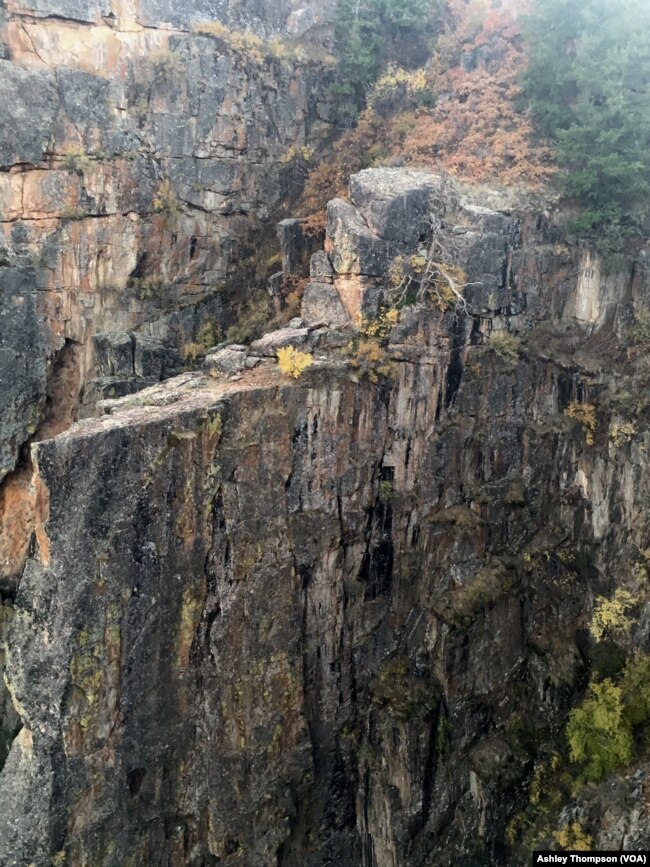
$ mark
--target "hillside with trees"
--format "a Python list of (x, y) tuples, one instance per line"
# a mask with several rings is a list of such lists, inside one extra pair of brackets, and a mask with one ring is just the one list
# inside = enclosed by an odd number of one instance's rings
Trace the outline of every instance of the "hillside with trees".
[[(339, 6), (336, 29), (339, 63), (332, 94), (341, 99), (341, 124), (349, 127), (333, 145), (331, 158), (310, 172), (303, 202), (308, 213), (318, 212), (332, 195), (343, 193), (349, 172), (376, 165), (403, 165), (427, 167), (471, 181), (511, 184), (563, 194), (577, 208), (576, 232), (591, 239), (607, 254), (634, 236), (642, 235), (648, 220), (650, 172), (650, 6), (641, 0), (627, 0), (622, 4), (604, 0), (535, 0), (522, 4), (484, 0), (450, 0), (443, 5), (415, 0), (401, 4), (399, 16), (392, 3), (383, 3), (379, 15), (372, 16), (367, 5), (346, 0)], [(403, 49), (416, 32), (413, 52)]]

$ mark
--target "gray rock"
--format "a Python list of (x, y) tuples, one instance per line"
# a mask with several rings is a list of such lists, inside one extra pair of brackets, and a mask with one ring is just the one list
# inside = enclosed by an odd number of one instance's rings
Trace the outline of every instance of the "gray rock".
[(48, 347), (42, 316), (38, 308), (37, 276), (34, 270), (26, 267), (0, 267), (0, 480), (14, 468), (21, 446), (36, 432), (45, 401)]
[(453, 253), (454, 263), (462, 267), (466, 275), (468, 284), (464, 294), (473, 310), (480, 312), (488, 312), (501, 309), (508, 309), (512, 315), (525, 307), (525, 300), (519, 296), (516, 288), (512, 265), (508, 265), (509, 252), (519, 244), (520, 221), (516, 217), (473, 203), (461, 200), (457, 216), (458, 224), (450, 229), (455, 234), (448, 247)]
[(365, 219), (369, 227), (382, 238), (413, 248), (427, 231), (431, 196), (436, 187), (435, 179), (430, 174), (399, 168), (378, 168), (365, 170), (350, 177), (350, 197)]
[(308, 343), (310, 331), (306, 328), (297, 329), (291, 328), (284, 328), (266, 334), (258, 340), (254, 341), (251, 345), (251, 351), (258, 355), (270, 357), (275, 356), (277, 350), (288, 346), (299, 347), (305, 346)]
[(134, 334), (133, 337), (135, 345), (134, 352), (134, 371), (136, 376), (146, 378), (153, 379), (157, 381), (162, 378), (167, 352), (166, 348), (162, 342), (153, 338), (138, 334)]
[(70, 122), (81, 133), (86, 147), (90, 151), (97, 150), (97, 138), (99, 133), (100, 142), (99, 147), (103, 149), (107, 147), (109, 131), (117, 122), (109, 106), (110, 82), (104, 78), (75, 69), (60, 68), (57, 73), (62, 112), (57, 123), (56, 137), (58, 149), (65, 151), (67, 145)]
[(96, 381), (95, 386), (100, 399), (105, 400), (117, 399), (138, 393), (140, 391), (152, 385), (152, 379), (143, 379), (132, 376), (128, 378), (110, 377), (104, 377)]
[(277, 232), (282, 254), (282, 264), (283, 272), (287, 273), (305, 275), (309, 274), (311, 257), (322, 245), (323, 239), (321, 235), (306, 234), (303, 230), (302, 221), (298, 219), (286, 219), (277, 224)]
[(0, 165), (8, 166), (18, 162), (29, 162), (36, 163), (40, 161), (52, 137), (54, 118), (57, 110), (58, 96), (54, 76), (50, 71), (34, 70), (21, 68), (8, 61), (1, 60), (0, 65), (0, 128), (2, 132), (0, 139)]
[(187, 28), (194, 22), (220, 21), (235, 29), (247, 29), (264, 36), (290, 32), (294, 36), (301, 36), (312, 28), (331, 18), (334, 7), (334, 0), (323, 0), (315, 11), (307, 3), (302, 7), (287, 0), (241, 0), (236, 4), (223, 0), (195, 0), (191, 4), (181, 0), (140, 0), (138, 20), (147, 26), (154, 27), (164, 22), (182, 28)]
[(285, 276), (284, 272), (280, 271), (272, 275), (268, 280), (267, 287), (269, 294), (273, 297), (277, 297), (281, 296)]
[(335, 273), (374, 276), (384, 276), (390, 260), (389, 247), (386, 241), (379, 238), (371, 231), (357, 208), (341, 199), (335, 199), (329, 202), (327, 212), (327, 235), (332, 245), (330, 255), (331, 262)]
[(108, 16), (111, 11), (109, 0), (20, 0), (16, 4), (18, 12), (28, 13), (37, 17), (54, 17), (65, 18), (77, 21), (91, 23), (99, 23), (99, 19), (103, 16)]
[(320, 282), (331, 282), (334, 274), (332, 266), (327, 254), (324, 250), (320, 250), (312, 255), (310, 262), (310, 277), (315, 278)]
[(123, 332), (96, 333), (93, 339), (95, 350), (96, 368), (99, 375), (107, 377), (128, 377), (134, 375), (134, 341), (130, 333)]
[(221, 374), (227, 376), (231, 376), (236, 374), (246, 367), (247, 356), (246, 352), (230, 347), (221, 350), (206, 357), (203, 367), (210, 372)]
[(306, 285), (302, 303), (302, 317), (308, 323), (325, 322), (329, 325), (334, 326), (349, 324), (350, 319), (336, 290), (331, 283), (323, 283), (313, 282)]
[(328, 329), (324, 329), (323, 332), (319, 332), (317, 347), (320, 349), (340, 349), (350, 344), (351, 336), (350, 332)]

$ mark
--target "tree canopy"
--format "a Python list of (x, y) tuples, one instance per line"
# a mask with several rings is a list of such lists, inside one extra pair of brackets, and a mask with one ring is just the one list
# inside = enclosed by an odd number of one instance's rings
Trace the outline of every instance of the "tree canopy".
[(342, 123), (349, 125), (364, 106), (369, 88), (391, 62), (412, 68), (425, 61), (428, 53), (429, 41), (438, 12), (439, 0), (339, 0), (335, 19), (335, 36), (337, 47), (338, 69), (333, 92), (336, 102), (337, 115)]
[(583, 229), (594, 229), (615, 248), (623, 236), (647, 227), (650, 210), (650, 4), (645, 0), (537, 0), (533, 13), (526, 18), (529, 58), (528, 69), (524, 79), (524, 92), (543, 131), (554, 144), (558, 162), (565, 172), (565, 190), (584, 207), (578, 226)]

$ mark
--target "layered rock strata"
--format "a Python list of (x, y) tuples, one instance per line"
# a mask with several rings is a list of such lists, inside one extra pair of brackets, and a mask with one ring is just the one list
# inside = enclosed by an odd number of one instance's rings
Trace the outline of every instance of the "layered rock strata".
[[(25, 489), (29, 442), (65, 430), (79, 415), (89, 414), (98, 398), (119, 396), (184, 370), (184, 347), (203, 349), (219, 341), (249, 288), (276, 268), (275, 222), (284, 202), (296, 194), (295, 154), (328, 136), (328, 56), (322, 42), (332, 4), (250, 2), (233, 4), (212, 0), (190, 4), (145, 0), (136, 2), (11, 0), (0, 8), (0, 351), (0, 506), (12, 501), (27, 515), (35, 496)], [(23, 563), (30, 532), (16, 534), (12, 514), (0, 511), (0, 588), (11, 594)]]
[[(587, 627), (595, 595), (641, 575), (650, 541), (650, 512), (646, 485), (648, 434), (641, 420), (627, 438), (610, 435), (623, 410), (612, 379), (635, 373), (618, 340), (632, 312), (647, 306), (647, 286), (640, 271), (602, 279), (590, 254), (562, 243), (560, 232), (544, 214), (521, 214), (496, 193), (477, 198), (432, 178), (379, 171), (352, 180), (353, 202), (331, 205), (327, 253), (312, 260), (320, 288), (341, 307), (335, 329), (304, 310), (306, 322), (250, 347), (230, 347), (209, 358), (205, 369), (104, 404), (106, 414), (32, 447), (38, 505), (33, 553), (22, 576), (8, 640), (7, 679), (21, 724), (0, 779), (0, 862), (15, 867), (53, 863), (105, 865), (327, 865), (381, 867), (528, 862), (506, 846), (505, 827), (526, 801), (537, 745), (559, 741), (568, 710), (580, 695), (591, 663)], [(432, 243), (426, 232), (454, 258), (446, 265), (463, 271), (467, 304), (444, 304), (435, 291), (425, 303), (405, 307), (372, 363), (359, 357), (359, 338), (349, 322), (391, 300), (390, 265)], [(639, 766), (634, 782), (618, 781), (631, 802), (622, 811), (596, 791), (575, 810), (608, 817), (595, 844), (609, 846), (623, 834), (629, 846), (648, 846), (647, 766)], [(312, 352), (313, 364), (295, 381), (281, 374), (272, 355), (281, 344)], [(574, 404), (593, 406), (597, 423), (588, 429), (566, 411)], [(508, 329), (520, 335), (515, 347), (488, 337)], [(367, 280), (355, 297), (348, 292), (350, 279)]]

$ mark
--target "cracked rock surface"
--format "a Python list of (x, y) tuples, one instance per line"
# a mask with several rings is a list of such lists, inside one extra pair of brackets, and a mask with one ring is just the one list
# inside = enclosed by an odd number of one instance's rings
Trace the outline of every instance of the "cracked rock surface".
[[(270, 334), (258, 347), (220, 347), (203, 369), (103, 403), (104, 414), (33, 445), (34, 540), (7, 628), (7, 680), (18, 722), (0, 781), (0, 863), (13, 867), (50, 865), (244, 865), (248, 867), (408, 867), (529, 863), (529, 853), (506, 847), (506, 826), (526, 804), (534, 761), (530, 743), (553, 743), (583, 690), (590, 662), (586, 632), (595, 594), (611, 594), (620, 576), (637, 574), (649, 545), (648, 428), (640, 414), (632, 435), (615, 447), (609, 433), (621, 410), (613, 387), (632, 383), (637, 363), (617, 342), (632, 311), (648, 308), (648, 283), (630, 272), (602, 277), (590, 252), (558, 243), (559, 226), (539, 212), (519, 210), (496, 193), (440, 188), (427, 176), (439, 238), (468, 277), (467, 306), (443, 309), (436, 303), (407, 306), (381, 344), (379, 373), (355, 359), (351, 308), (390, 297), (386, 273), (346, 271), (335, 263), (364, 261), (370, 237), (388, 246), (414, 181), (410, 172), (356, 184), (355, 202), (335, 204), (318, 272), (334, 263), (333, 289), (349, 316), (336, 332), (316, 322)], [(648, 847), (647, 762), (576, 799), (565, 816), (603, 827), (598, 846), (625, 838)], [(314, 362), (296, 381), (282, 375), (273, 356), (285, 338), (313, 352)], [(598, 421), (592, 445), (567, 409), (573, 400), (596, 406)], [(388, 222), (380, 238), (361, 214), (379, 202)], [(506, 330), (518, 341), (507, 354), (491, 336)], [(400, 240), (402, 256), (414, 254), (426, 238)], [(119, 333), (104, 357), (123, 363)], [(644, 646), (642, 621), (633, 640)]]

